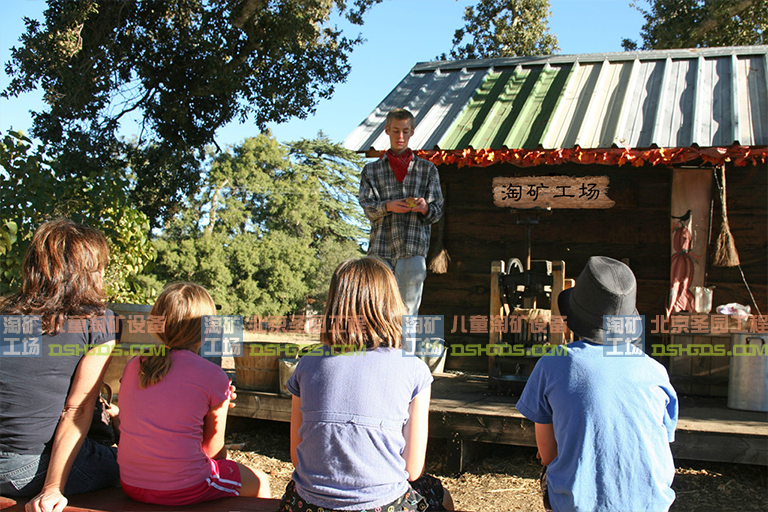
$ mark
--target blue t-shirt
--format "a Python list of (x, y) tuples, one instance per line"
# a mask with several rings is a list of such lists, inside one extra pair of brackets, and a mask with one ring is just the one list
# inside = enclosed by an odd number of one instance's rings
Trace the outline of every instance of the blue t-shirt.
[(582, 341), (567, 344), (567, 354), (544, 356), (537, 363), (517, 404), (517, 409), (534, 423), (553, 424), (558, 453), (547, 469), (547, 481), (550, 503), (555, 512), (573, 511), (616, 512), (667, 511), (676, 496), (671, 488), (675, 470), (669, 443), (673, 441), (678, 412), (677, 397), (664, 367), (632, 346), (617, 347), (617, 352), (638, 351), (638, 356), (612, 356), (604, 354), (604, 347)]
[(403, 427), (407, 420), (409, 404), (415, 396), (430, 385), (433, 379), (427, 365), (418, 358), (409, 356), (399, 349), (380, 348), (355, 355), (331, 355), (328, 347), (323, 347), (323, 355), (309, 354), (301, 359), (287, 385), (291, 393), (301, 398), (302, 424), (298, 430), (302, 441), (297, 448), (297, 464), (293, 476), (298, 494), (309, 503), (319, 507), (338, 510), (356, 510), (372, 508), (390, 503), (405, 493), (409, 486), (402, 452), (405, 446)]

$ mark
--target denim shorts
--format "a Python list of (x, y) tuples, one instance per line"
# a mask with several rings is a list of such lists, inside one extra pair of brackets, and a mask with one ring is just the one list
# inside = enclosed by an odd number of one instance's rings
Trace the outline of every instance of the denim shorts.
[[(74, 462), (65, 487), (65, 495), (82, 493), (119, 485), (119, 474), (117, 460), (117, 451), (115, 447), (104, 446), (86, 438)], [(36, 495), (42, 490), (50, 457), (49, 452), (39, 455), (19, 454), (0, 452), (0, 495), (13, 498), (26, 497), (32, 497)]]

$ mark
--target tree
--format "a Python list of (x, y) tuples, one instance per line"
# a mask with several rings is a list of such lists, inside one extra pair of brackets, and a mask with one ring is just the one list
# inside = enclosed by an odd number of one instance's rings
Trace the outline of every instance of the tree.
[[(76, 0), (49, 0), (43, 24), (26, 18), (27, 29), (5, 70), (12, 79), (3, 96), (12, 97), (40, 86), (44, 89), (48, 110), (34, 113), (32, 135), (47, 143), (49, 152), (70, 168), (59, 172), (95, 174), (105, 166), (122, 171), (134, 181), (133, 197), (153, 223), (177, 212), (175, 205), (185, 196), (197, 191), (203, 147), (215, 143), (216, 130), (232, 120), (253, 119), (259, 127), (312, 113), (319, 98), (331, 97), (336, 83), (344, 80), (349, 72), (348, 55), (361, 38), (349, 39), (327, 22), (334, 7), (355, 23), (361, 23), (363, 11), (380, 0), (355, 0), (353, 9), (347, 9), (344, 0), (224, 0), (210, 3), (200, 0)], [(119, 126), (133, 115), (140, 116), (140, 132), (134, 141), (125, 141), (118, 137)]]
[[(633, 6), (642, 13), (646, 21), (641, 30), (642, 46), (643, 50), (701, 47), (711, 47), (768, 44), (768, 0), (646, 0), (650, 10), (643, 9), (638, 2), (633, 2)], [(622, 44), (623, 48), (628, 51), (637, 50), (639, 46), (635, 40), (623, 39)]]
[(556, 35), (550, 34), (547, 19), (549, 15), (549, 0), (481, 0), (476, 6), (467, 6), (463, 19), (466, 25), (454, 33), (453, 46), (448, 55), (443, 54), (437, 58), (444, 61), (449, 57), (453, 59), (474, 59), (500, 57), (547, 55), (559, 51)]
[(44, 148), (33, 149), (31, 140), (19, 132), (9, 131), (0, 142), (0, 233), (0, 296), (18, 290), (20, 284), (22, 259), (34, 232), (44, 222), (61, 215), (99, 229), (106, 235), (110, 249), (110, 261), (105, 274), (105, 287), (109, 300), (117, 302), (146, 302), (152, 298), (152, 292), (141, 286), (135, 277), (156, 257), (149, 239), (149, 222), (145, 215), (137, 210), (126, 200), (128, 183), (112, 176), (107, 172), (94, 176), (59, 173), (60, 162), (48, 159)]
[(249, 315), (279, 315), (300, 310), (312, 299), (321, 303), (326, 293), (331, 273), (340, 261), (361, 255), (359, 244), (364, 234), (361, 227), (364, 218), (355, 201), (362, 158), (323, 137), (280, 145), (269, 133), (246, 139), (242, 144), (214, 156), (207, 171), (200, 194), (190, 197), (156, 244), (159, 254), (154, 271), (160, 281), (194, 281), (208, 288), (223, 313)]

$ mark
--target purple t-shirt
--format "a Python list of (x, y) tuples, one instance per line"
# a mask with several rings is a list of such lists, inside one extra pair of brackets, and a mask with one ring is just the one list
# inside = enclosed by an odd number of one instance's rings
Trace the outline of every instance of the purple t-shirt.
[(406, 355), (401, 349), (382, 348), (355, 355), (330, 355), (328, 347), (324, 347), (324, 355), (307, 355), (301, 359), (287, 385), (290, 392), (301, 398), (302, 424), (298, 431), (302, 441), (297, 448), (297, 465), (293, 475), (298, 494), (309, 503), (324, 508), (340, 510), (368, 509), (387, 504), (401, 496), (408, 490), (408, 475), (402, 453), (405, 446), (403, 428), (408, 418), (408, 408), (414, 397), (430, 385), (433, 379), (427, 365), (418, 358)]
[(135, 487), (154, 490), (176, 490), (190, 487), (206, 480), (210, 475), (210, 460), (202, 449), (203, 420), (211, 407), (219, 405), (229, 397), (229, 379), (221, 368), (188, 350), (172, 350), (171, 355), (171, 369), (159, 383), (140, 389), (138, 379), (139, 361), (137, 356), (128, 362), (122, 376), (118, 404), (120, 409), (121, 433), (118, 449), (118, 461), (121, 481)]

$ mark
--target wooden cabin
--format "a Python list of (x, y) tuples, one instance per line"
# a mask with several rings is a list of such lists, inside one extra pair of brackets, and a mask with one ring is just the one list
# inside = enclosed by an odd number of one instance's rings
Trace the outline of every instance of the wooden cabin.
[[(714, 288), (713, 305), (735, 302), (768, 313), (768, 46), (755, 46), (576, 55), (562, 55), (419, 63), (344, 142), (348, 148), (376, 157), (389, 147), (384, 130), (386, 112), (399, 106), (412, 111), (417, 121), (411, 147), (438, 166), (445, 197), (444, 219), (433, 227), (432, 249), (444, 247), (450, 259), (445, 272), (428, 274), (420, 314), (444, 315), (446, 345), (488, 344), (489, 334), (478, 327), (472, 332), (470, 319), (489, 315), (491, 264), (499, 260), (530, 258), (564, 261), (566, 278), (576, 278), (591, 255), (605, 255), (627, 262), (638, 279), (638, 309), (646, 318), (646, 344), (665, 341), (652, 332), (651, 320), (665, 317), (670, 298), (672, 261), (676, 253), (674, 232), (683, 221), (692, 234), (692, 246), (685, 251), (695, 268), (689, 284)], [(518, 184), (538, 185), (544, 178), (568, 184), (589, 177), (606, 178), (610, 206), (590, 207), (585, 200), (559, 208), (543, 201), (520, 208), (508, 196), (505, 206), (494, 195), (494, 179), (516, 178)], [(726, 267), (712, 265), (715, 239), (730, 232), (741, 265)], [(448, 356), (446, 369), (483, 373), (488, 369), (487, 356)]]

